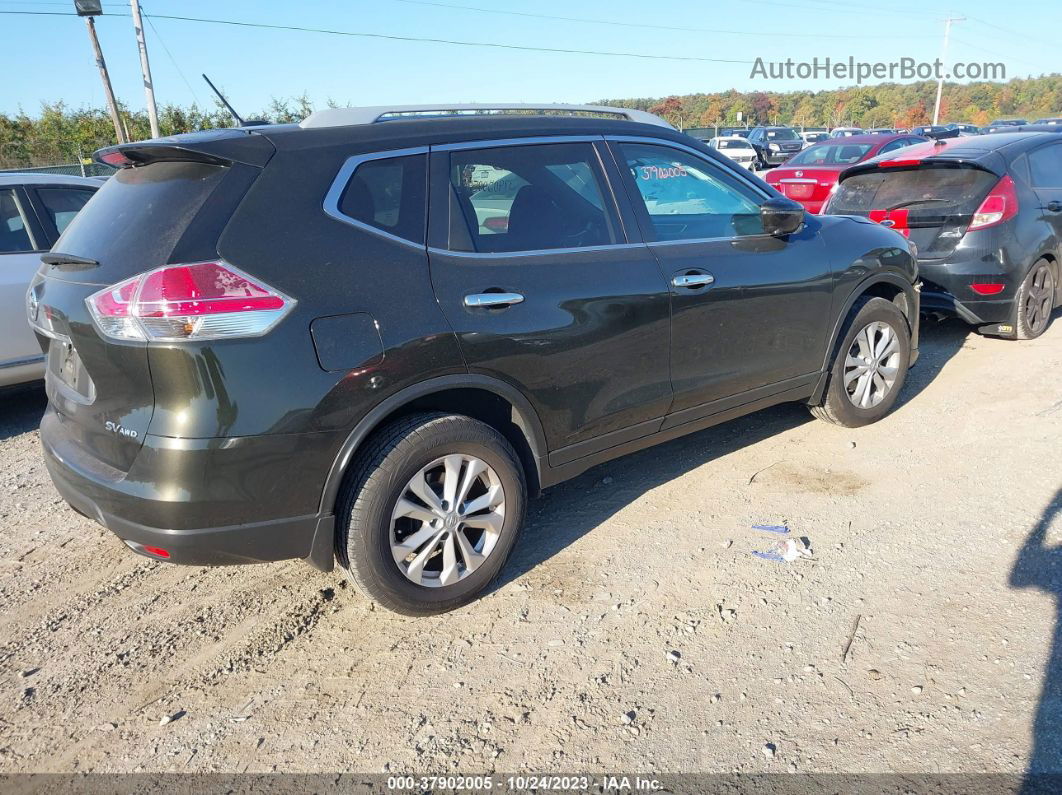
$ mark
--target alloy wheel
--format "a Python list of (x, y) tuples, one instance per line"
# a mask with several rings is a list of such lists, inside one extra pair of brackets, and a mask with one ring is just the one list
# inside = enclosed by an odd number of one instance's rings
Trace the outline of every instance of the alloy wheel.
[(401, 572), (412, 582), (425, 587), (441, 587), (455, 584), (474, 572), (494, 550), (500, 537), (505, 516), (505, 495), (501, 481), (494, 469), (479, 458), (463, 454), (451, 454), (434, 460), (419, 470), (408, 482), (400, 495), (391, 517), (390, 540), (392, 555)]
[(1031, 336), (1037, 336), (1045, 329), (1049, 321), (1053, 303), (1054, 286), (1050, 268), (1045, 262), (1035, 269), (1031, 275), (1024, 303), (1024, 308), (1025, 323)]
[(844, 387), (849, 399), (857, 408), (868, 409), (880, 404), (894, 387), (899, 371), (901, 349), (898, 337), (892, 326), (879, 320), (866, 325), (856, 336), (846, 356), (844, 367)]

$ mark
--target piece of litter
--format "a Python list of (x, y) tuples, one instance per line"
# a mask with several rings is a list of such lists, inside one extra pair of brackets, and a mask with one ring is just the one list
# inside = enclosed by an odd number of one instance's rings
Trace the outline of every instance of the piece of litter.
[(765, 552), (753, 551), (753, 555), (760, 558), (773, 561), (790, 563), (801, 557), (812, 557), (812, 551), (803, 539), (794, 539), (790, 538), (776, 543)]
[(668, 661), (674, 664), (677, 664), (682, 655), (677, 651), (673, 650), (668, 652), (667, 657)]
[(790, 532), (789, 528), (783, 525), (753, 525), (751, 529), (767, 532), (778, 534), (789, 534)]
[(763, 746), (762, 751), (763, 755), (769, 760), (772, 760), (774, 758), (776, 751), (776, 747), (773, 743), (768, 743)]

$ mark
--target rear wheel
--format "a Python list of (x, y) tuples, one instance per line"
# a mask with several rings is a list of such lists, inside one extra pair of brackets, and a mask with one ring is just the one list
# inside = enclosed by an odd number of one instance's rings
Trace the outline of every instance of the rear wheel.
[(409, 615), (425, 615), (448, 611), (473, 600), (500, 572), (514, 544), (523, 521), (526, 496), (525, 476), (516, 453), (506, 439), (491, 426), (462, 415), (418, 414), (398, 421), (379, 431), (353, 465), (337, 505), (337, 554), (341, 564), (358, 588), (388, 609)]
[(892, 409), (905, 382), (911, 351), (910, 329), (904, 315), (896, 305), (886, 299), (874, 297), (861, 299), (850, 311), (848, 326), (832, 365), (822, 403), (810, 408), (815, 417), (846, 427), (858, 427), (878, 421)]
[(1050, 263), (1045, 260), (1039, 260), (1032, 268), (1019, 288), (1017, 296), (1016, 337), (1022, 340), (1033, 339), (1040, 336), (1048, 327), (1054, 305), (1056, 285), (1053, 271)]

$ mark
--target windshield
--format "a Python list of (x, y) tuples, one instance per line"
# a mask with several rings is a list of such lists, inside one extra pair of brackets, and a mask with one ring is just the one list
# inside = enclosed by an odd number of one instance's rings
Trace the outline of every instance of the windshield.
[(799, 140), (799, 137), (795, 131), (791, 129), (778, 129), (776, 130), (768, 130), (765, 132), (765, 136), (768, 140), (777, 141), (794, 141)]
[(812, 146), (801, 152), (789, 160), (787, 165), (827, 166), (832, 165), (849, 165), (859, 162), (872, 148), (872, 144), (855, 144), (829, 143)]

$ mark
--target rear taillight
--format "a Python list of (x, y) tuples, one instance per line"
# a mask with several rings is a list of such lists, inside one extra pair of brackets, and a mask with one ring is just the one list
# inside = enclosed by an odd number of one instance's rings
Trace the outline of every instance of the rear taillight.
[(967, 231), (974, 231), (991, 227), (999, 224), (1013, 217), (1017, 214), (1019, 207), (1018, 199), (1014, 182), (1009, 175), (1004, 175), (993, 188), (977, 210)]
[(983, 296), (988, 296), (997, 295), (1003, 292), (1005, 288), (1005, 284), (996, 282), (979, 282), (969, 285), (973, 292)]
[(248, 337), (264, 335), (289, 312), (296, 302), (224, 262), (216, 261), (166, 266), (141, 274), (94, 294), (85, 300), (97, 328), (103, 334), (114, 339), (146, 341), (176, 341)]

